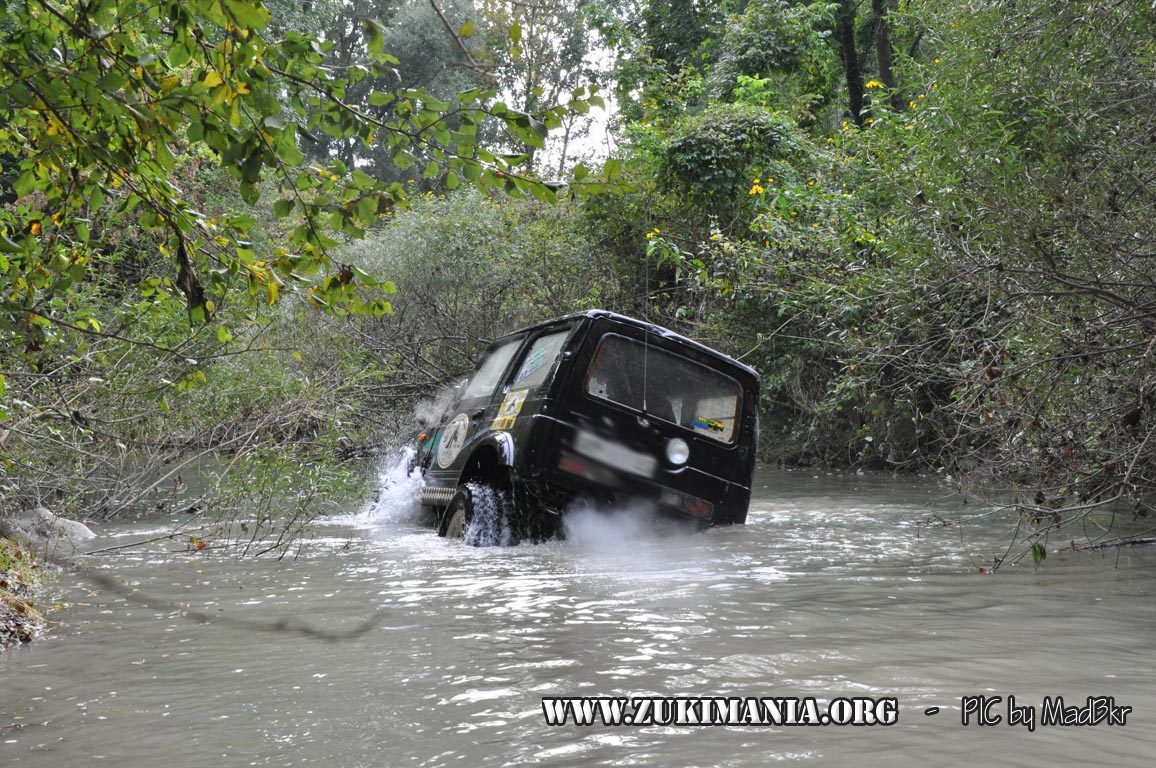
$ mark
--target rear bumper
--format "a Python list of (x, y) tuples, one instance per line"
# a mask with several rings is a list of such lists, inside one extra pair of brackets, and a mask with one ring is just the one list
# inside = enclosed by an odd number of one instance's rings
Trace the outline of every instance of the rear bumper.
[(557, 503), (577, 497), (585, 497), (614, 505), (641, 501), (666, 515), (688, 520), (707, 526), (745, 522), (750, 496), (749, 482), (745, 485), (703, 471), (692, 464), (679, 467), (670, 467), (661, 456), (654, 456), (639, 448), (618, 443), (609, 438), (583, 439), (581, 429), (573, 424), (546, 417), (540, 417), (535, 429), (549, 430), (550, 437), (542, 443), (548, 448), (535, 454), (533, 463), (523, 467), (519, 475)]

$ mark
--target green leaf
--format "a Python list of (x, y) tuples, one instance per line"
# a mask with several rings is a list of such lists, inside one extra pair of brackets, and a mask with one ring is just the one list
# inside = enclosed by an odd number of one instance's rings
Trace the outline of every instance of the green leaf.
[(13, 189), (19, 199), (29, 194), (40, 186), (36, 177), (31, 170), (26, 170), (18, 176), (13, 185)]
[(535, 183), (530, 186), (530, 190), (534, 197), (540, 201), (552, 205), (557, 202), (555, 191), (544, 184), (540, 183)]
[(167, 58), (169, 63), (173, 68), (178, 69), (183, 67), (191, 61), (192, 57), (192, 47), (194, 44), (190, 39), (173, 46), (169, 51)]
[(468, 21), (460, 27), (458, 33), (459, 37), (464, 38), (468, 38), (475, 35), (475, 25), (473, 21)]
[(384, 46), (384, 26), (378, 21), (370, 19), (364, 19), (362, 23), (363, 27), (363, 31), (369, 52), (376, 55), (382, 53)]
[(1046, 559), (1047, 552), (1044, 543), (1036, 541), (1032, 544), (1031, 553), (1034, 564), (1039, 565)]
[(365, 196), (360, 199), (357, 204), (357, 213), (359, 218), (367, 224), (373, 222), (376, 216), (378, 205), (376, 197), (372, 196)]

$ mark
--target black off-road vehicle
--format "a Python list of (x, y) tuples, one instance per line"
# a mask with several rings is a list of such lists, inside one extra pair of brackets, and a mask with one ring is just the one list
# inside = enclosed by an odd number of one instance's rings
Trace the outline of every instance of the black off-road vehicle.
[(503, 336), (488, 348), (471, 376), (457, 388), (452, 404), (428, 431), (419, 436), (414, 460), (425, 478), (420, 502), (434, 512), (442, 536), (463, 537), (475, 544), (515, 543), (522, 538), (543, 539), (555, 533), (568, 507), (578, 498), (611, 504), (640, 500), (660, 512), (703, 527), (746, 522), (756, 447), (759, 380), (753, 369), (667, 329), (609, 312), (590, 311), (557, 319)]

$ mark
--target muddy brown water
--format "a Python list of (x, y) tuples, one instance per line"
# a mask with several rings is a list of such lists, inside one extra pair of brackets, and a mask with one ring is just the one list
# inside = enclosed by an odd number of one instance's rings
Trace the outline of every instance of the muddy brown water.
[[(380, 610), (382, 621), (360, 637), (334, 642), (188, 619), (173, 611), (148, 608), (78, 582), (60, 585), (71, 605), (50, 637), (0, 655), (0, 766), (381, 766), (635, 765), (640, 766), (889, 765), (1150, 765), (1156, 752), (1156, 552), (1073, 553), (1056, 546), (1040, 570), (1026, 562), (986, 576), (976, 572), (1007, 541), (1008, 521), (947, 498), (947, 488), (935, 482), (761, 471), (748, 525), (689, 535), (661, 535), (627, 520), (590, 517), (569, 541), (478, 550), (439, 537), (405, 515), (398, 486), (372, 511), (352, 510), (285, 561), (193, 556), (153, 549), (95, 561), (135, 588), (206, 613), (274, 623), (285, 618), (330, 630), (351, 630)], [(889, 726), (549, 726), (544, 720), (542, 698), (567, 697), (814, 697), (821, 706), (838, 696), (889, 697), (898, 703), (898, 721)], [(1125, 725), (1069, 727), (1038, 723), (1045, 696), (1082, 706), (1090, 695), (1132, 708)], [(962, 724), (965, 696), (997, 697), (998, 725)], [(101, 544), (147, 538), (156, 523), (105, 526)], [(1035, 731), (1007, 722), (1008, 696), (1036, 712)], [(951, 526), (921, 524), (933, 516), (953, 521)]]

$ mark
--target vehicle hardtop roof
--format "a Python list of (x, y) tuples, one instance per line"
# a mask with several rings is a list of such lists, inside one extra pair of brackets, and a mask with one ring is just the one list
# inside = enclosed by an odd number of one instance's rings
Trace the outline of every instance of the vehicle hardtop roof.
[(502, 338), (533, 332), (540, 329), (582, 317), (593, 319), (607, 319), (624, 324), (633, 326), (692, 348), (737, 368), (758, 379), (758, 374), (753, 368), (703, 344), (664, 327), (614, 312), (596, 309), (573, 313), (529, 326), (505, 334)]

